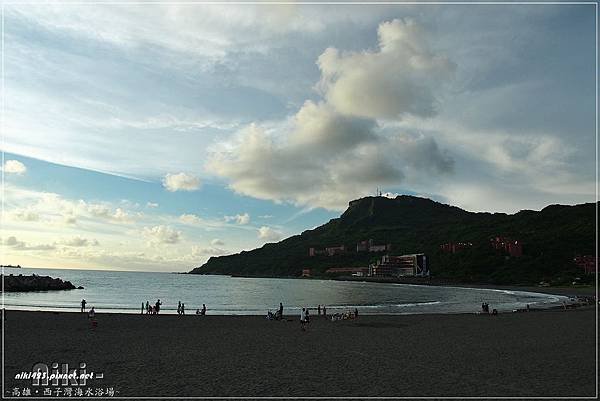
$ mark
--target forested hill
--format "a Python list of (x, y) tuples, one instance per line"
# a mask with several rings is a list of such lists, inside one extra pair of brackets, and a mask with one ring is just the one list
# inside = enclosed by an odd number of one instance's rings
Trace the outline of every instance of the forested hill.
[[(572, 206), (550, 205), (539, 211), (524, 210), (512, 215), (501, 213), (474, 213), (427, 199), (413, 196), (399, 196), (393, 199), (382, 197), (367, 197), (350, 202), (348, 209), (339, 217), (317, 228), (275, 243), (267, 244), (258, 249), (228, 256), (212, 257), (203, 265), (192, 270), (193, 274), (225, 274), (247, 276), (299, 276), (304, 268), (311, 268), (313, 275), (325, 275), (326, 268), (335, 267), (366, 266), (383, 254), (356, 252), (356, 243), (362, 240), (373, 239), (376, 244), (392, 244), (392, 254), (427, 253), (432, 273), (436, 277), (463, 282), (531, 284), (542, 280), (558, 282), (571, 280), (584, 273), (572, 263), (575, 255), (595, 255), (595, 203), (590, 203)], [(500, 236), (520, 241), (523, 247), (523, 256), (510, 258), (506, 252), (496, 250), (490, 244), (490, 238)], [(347, 254), (332, 256), (321, 255), (309, 257), (309, 247), (320, 249), (344, 244), (348, 250)], [(472, 246), (454, 253), (441, 251), (440, 245), (449, 242), (471, 243)]]

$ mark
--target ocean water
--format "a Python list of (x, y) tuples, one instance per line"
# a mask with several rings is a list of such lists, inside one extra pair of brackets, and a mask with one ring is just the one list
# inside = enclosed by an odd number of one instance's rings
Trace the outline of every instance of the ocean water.
[(560, 305), (566, 297), (519, 291), (407, 285), (402, 284), (355, 282), (309, 279), (287, 279), (247, 278), (147, 272), (129, 272), (53, 269), (5, 268), (5, 274), (31, 274), (46, 275), (71, 281), (75, 286), (84, 286), (82, 290), (19, 293), (3, 293), (4, 307), (8, 310), (37, 310), (79, 312), (81, 299), (86, 299), (88, 308), (92, 306), (99, 312), (141, 313), (141, 303), (148, 301), (152, 304), (158, 299), (162, 301), (161, 313), (176, 313), (178, 300), (186, 303), (186, 314), (192, 314), (205, 303), (207, 307), (207, 314), (229, 315), (248, 314), (266, 315), (267, 310), (275, 311), (281, 301), (284, 306), (284, 313), (297, 313), (301, 307), (316, 308), (318, 304), (327, 306), (328, 313), (341, 312), (356, 308), (363, 314), (467, 313), (479, 311), (482, 302), (489, 302), (490, 310), (509, 311), (529, 305), (536, 308)]

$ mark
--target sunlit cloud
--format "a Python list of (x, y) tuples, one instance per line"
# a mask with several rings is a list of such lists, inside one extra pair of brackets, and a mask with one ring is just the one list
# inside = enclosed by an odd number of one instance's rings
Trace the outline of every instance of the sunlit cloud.
[(164, 177), (163, 181), (163, 185), (167, 190), (171, 192), (180, 191), (194, 191), (199, 189), (201, 185), (201, 182), (199, 178), (193, 175), (181, 172), (177, 174), (168, 174)]
[(17, 160), (7, 160), (4, 164), (3, 169), (4, 173), (11, 174), (21, 175), (26, 173), (27, 169), (25, 165), (21, 162)]

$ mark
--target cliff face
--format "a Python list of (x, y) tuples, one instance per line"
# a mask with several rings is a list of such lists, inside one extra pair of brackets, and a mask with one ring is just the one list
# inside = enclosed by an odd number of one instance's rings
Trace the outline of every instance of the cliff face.
[[(196, 274), (228, 274), (250, 276), (299, 276), (303, 268), (311, 268), (317, 276), (330, 267), (366, 266), (380, 255), (371, 253), (355, 253), (357, 242), (371, 238), (378, 244), (392, 244), (392, 254), (403, 254), (423, 252), (428, 253), (433, 274), (439, 277), (452, 278), (463, 282), (528, 283), (578, 274), (572, 262), (574, 255), (595, 253), (595, 205), (591, 203), (573, 206), (553, 205), (538, 211), (524, 211), (511, 215), (500, 213), (474, 213), (427, 199), (413, 196), (399, 196), (394, 199), (379, 197), (367, 197), (350, 202), (348, 209), (339, 217), (315, 229), (251, 251), (228, 256), (212, 257), (203, 265), (190, 272)], [(510, 258), (490, 246), (490, 238), (501, 236), (517, 240), (523, 244), (523, 257)], [(344, 244), (349, 251), (342, 255), (309, 257), (308, 250), (311, 246), (320, 249)], [(441, 252), (440, 245), (449, 242), (472, 242), (471, 248), (452, 254)]]
[(12, 275), (4, 276), (4, 288), (6, 292), (21, 292), (38, 291), (61, 290), (67, 290), (77, 288), (69, 281), (64, 281), (58, 278), (54, 278), (47, 276), (42, 276), (34, 275), (28, 276), (20, 275), (16, 276)]

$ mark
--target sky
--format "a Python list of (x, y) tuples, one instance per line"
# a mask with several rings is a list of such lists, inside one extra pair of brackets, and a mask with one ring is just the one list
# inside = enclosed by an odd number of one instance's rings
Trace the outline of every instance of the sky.
[(321, 225), (344, 211), (350, 200), (374, 194), (378, 187), (388, 196), (403, 194), (422, 196), (469, 210), (512, 213), (525, 209), (539, 210), (550, 204), (576, 204), (596, 201), (596, 34), (595, 5), (560, 4), (556, 5), (363, 5), (51, 4), (34, 5), (4, 4), (4, 109), (2, 135), (3, 212), (1, 242), (3, 264), (43, 267), (160, 271), (188, 271), (212, 257), (253, 249)]

